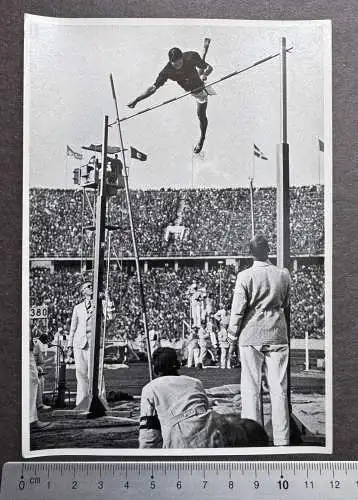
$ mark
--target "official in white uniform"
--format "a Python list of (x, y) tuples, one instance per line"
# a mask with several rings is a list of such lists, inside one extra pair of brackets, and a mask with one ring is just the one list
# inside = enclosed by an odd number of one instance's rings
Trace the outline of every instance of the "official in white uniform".
[(208, 334), (206, 330), (202, 325), (198, 330), (198, 340), (199, 344), (200, 352), (198, 367), (201, 368), (204, 366), (204, 361), (208, 351), (208, 341), (210, 337), (209, 332)]
[[(92, 330), (93, 302), (92, 297), (93, 295), (92, 282), (86, 282), (82, 284), (80, 290), (85, 300), (75, 306), (73, 311), (67, 348), (69, 353), (73, 352), (75, 363), (77, 384), (76, 407), (89, 395), (90, 383), (89, 379), (90, 373), (89, 369), (90, 353), (91, 331)], [(108, 321), (113, 318), (114, 309), (113, 304), (109, 299), (108, 292), (102, 302), (103, 312), (106, 313)], [(104, 399), (105, 396), (105, 387), (103, 382), (101, 394)]]
[(197, 329), (193, 328), (190, 333), (187, 340), (188, 341), (187, 348), (188, 356), (187, 363), (187, 367), (190, 368), (194, 365), (196, 367), (198, 366), (200, 353), (199, 342), (197, 333)]
[(229, 324), (230, 316), (227, 311), (223, 303), (220, 303), (220, 309), (215, 313), (214, 317), (219, 323), (219, 327), (218, 340), (221, 352), (220, 357), (220, 364), (221, 368), (226, 369), (224, 368), (231, 369), (231, 356), (234, 350), (234, 345), (229, 343), (227, 329)]
[(92, 301), (93, 291), (91, 282), (86, 282), (81, 285), (80, 291), (85, 299), (74, 307), (71, 321), (70, 332), (68, 339), (68, 349), (70, 353), (72, 349), (75, 362), (77, 384), (76, 407), (89, 395), (89, 368), (90, 346), (92, 323), (93, 305)]
[(207, 319), (206, 331), (208, 332), (210, 339), (212, 353), (213, 353), (215, 361), (217, 361), (217, 357), (218, 339), (214, 328), (212, 316), (211, 314)]
[(201, 326), (201, 319), (202, 297), (202, 293), (197, 289), (197, 285), (193, 284), (191, 287), (191, 291), (190, 302), (191, 306), (192, 324), (193, 327), (198, 328)]
[(150, 349), (152, 354), (158, 347), (160, 347), (160, 343), (159, 334), (156, 330), (152, 329), (149, 331), (149, 335)]
[(29, 399), (30, 403), (29, 403), (30, 425), (38, 421), (37, 404), (37, 396), (39, 383), (37, 366), (33, 352), (33, 343), (32, 338), (30, 342), (30, 347), (29, 364), (30, 370), (29, 375), (30, 373), (29, 384), (30, 390)]
[(229, 354), (229, 350), (230, 344), (228, 340), (228, 334), (227, 330), (223, 327), (221, 327), (218, 334), (218, 339), (220, 350), (220, 366), (222, 369), (231, 368), (230, 358)]
[(204, 306), (203, 307), (204, 315), (203, 319), (205, 322), (207, 327), (210, 321), (212, 321), (211, 319), (213, 312), (213, 307), (214, 301), (212, 297), (211, 293), (205, 293), (203, 297), (203, 302)]
[(38, 337), (34, 337), (33, 342), (34, 346), (33, 351), (38, 371), (39, 384), (37, 394), (37, 409), (48, 410), (52, 407), (44, 404), (44, 400), (45, 374), (44, 370), (45, 362), (45, 358), (47, 354), (47, 346)]
[(262, 424), (262, 411), (261, 388), (262, 374), (266, 373), (271, 399), (274, 446), (282, 446), (289, 445), (290, 432), (289, 425), (289, 414), (287, 392), (287, 370), (289, 355), (287, 327), (284, 310), (289, 305), (290, 277), (288, 269), (279, 269), (268, 260), (269, 250), (268, 242), (262, 234), (258, 234), (250, 241), (250, 251), (254, 261), (253, 266), (239, 273), (236, 282), (233, 299), (228, 334), (229, 342), (236, 342), (238, 337), (241, 361), (241, 379), (242, 417), (252, 419)]
[(33, 350), (34, 346), (32, 338), (30, 341), (29, 364), (29, 413), (30, 431), (39, 430), (47, 427), (51, 427), (51, 423), (47, 422), (40, 421), (38, 417), (37, 406), (37, 398), (38, 388), (39, 384), (38, 371)]
[(229, 316), (225, 307), (223, 303), (220, 303), (220, 309), (215, 313), (214, 318), (221, 324), (219, 325), (223, 327), (226, 329), (228, 326), (230, 317)]

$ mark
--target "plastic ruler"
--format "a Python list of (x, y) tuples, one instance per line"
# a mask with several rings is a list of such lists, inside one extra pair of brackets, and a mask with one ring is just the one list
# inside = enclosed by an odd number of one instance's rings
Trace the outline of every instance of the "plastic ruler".
[(241, 499), (245, 500), (256, 499), (322, 500), (339, 499), (349, 500), (358, 498), (358, 462), (316, 461), (253, 461), (247, 462), (241, 461), (209, 462), (201, 461), (103, 462), (9, 462), (3, 466), (0, 500), (50, 500), (82, 499), (91, 500), (98, 499), (145, 500), (150, 499), (163, 500), (188, 499), (198, 500), (205, 499)]

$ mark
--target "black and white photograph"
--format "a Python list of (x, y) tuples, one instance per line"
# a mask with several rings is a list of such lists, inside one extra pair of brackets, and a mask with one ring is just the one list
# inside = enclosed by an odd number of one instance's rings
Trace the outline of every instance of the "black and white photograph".
[(64, 19), (25, 15), (22, 321), (22, 454), (26, 458), (56, 455), (141, 456), (270, 455), (332, 452), (332, 66), (330, 21), (249, 21), (190, 19)]

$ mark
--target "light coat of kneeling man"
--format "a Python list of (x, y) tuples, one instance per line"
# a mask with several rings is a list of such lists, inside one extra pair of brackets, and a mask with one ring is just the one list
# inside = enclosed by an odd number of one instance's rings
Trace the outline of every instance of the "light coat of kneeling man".
[(232, 420), (216, 412), (210, 408), (207, 394), (201, 381), (195, 378), (178, 374), (179, 364), (175, 350), (168, 347), (159, 347), (153, 354), (153, 368), (157, 377), (146, 385), (142, 390), (139, 441), (139, 448), (203, 448), (237, 446), (267, 446), (268, 438), (263, 428), (254, 421), (236, 418)]

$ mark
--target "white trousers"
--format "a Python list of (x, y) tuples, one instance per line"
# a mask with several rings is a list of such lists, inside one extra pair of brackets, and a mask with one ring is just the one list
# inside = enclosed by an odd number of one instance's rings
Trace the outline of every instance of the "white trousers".
[(265, 372), (267, 379), (270, 393), (272, 413), (273, 441), (275, 446), (281, 446), (288, 445), (290, 436), (289, 427), (289, 416), (287, 392), (287, 382), (288, 348), (287, 344), (286, 345), (240, 346), (241, 368), (241, 376), (242, 418), (246, 418), (253, 419), (263, 426), (262, 417), (262, 407), (261, 388), (262, 376)]
[(38, 378), (39, 382), (38, 382), (37, 401), (37, 407), (39, 408), (44, 404), (43, 402), (44, 384), (44, 375), (39, 375)]
[(30, 423), (34, 422), (38, 420), (37, 407), (37, 395), (39, 382), (38, 371), (35, 359), (32, 351), (30, 351), (30, 378), (29, 399), (30, 399), (29, 403)]
[(82, 349), (73, 347), (73, 352), (75, 363), (76, 375), (77, 383), (76, 406), (78, 406), (89, 394), (89, 359), (90, 351), (89, 347)]
[[(89, 347), (82, 349), (73, 347), (73, 352), (75, 363), (76, 375), (77, 383), (76, 406), (78, 406), (85, 398), (89, 396), (90, 386), (90, 373), (89, 369), (90, 351)], [(106, 394), (104, 380), (103, 379), (102, 387), (101, 396), (104, 400), (106, 398)]]
[(229, 347), (223, 347), (221, 344), (220, 346), (221, 354), (220, 361), (220, 365), (222, 369), (229, 368), (230, 370), (231, 366), (229, 352)]
[(204, 364), (204, 360), (208, 351), (207, 346), (206, 344), (201, 344), (200, 347), (199, 363)]
[(201, 308), (200, 303), (192, 303), (191, 307), (192, 317), (193, 327), (198, 327), (198, 329), (201, 325)]
[(188, 348), (188, 354), (187, 367), (197, 366), (199, 362), (199, 359), (200, 351), (198, 346), (193, 346), (189, 344), (187, 350)]

